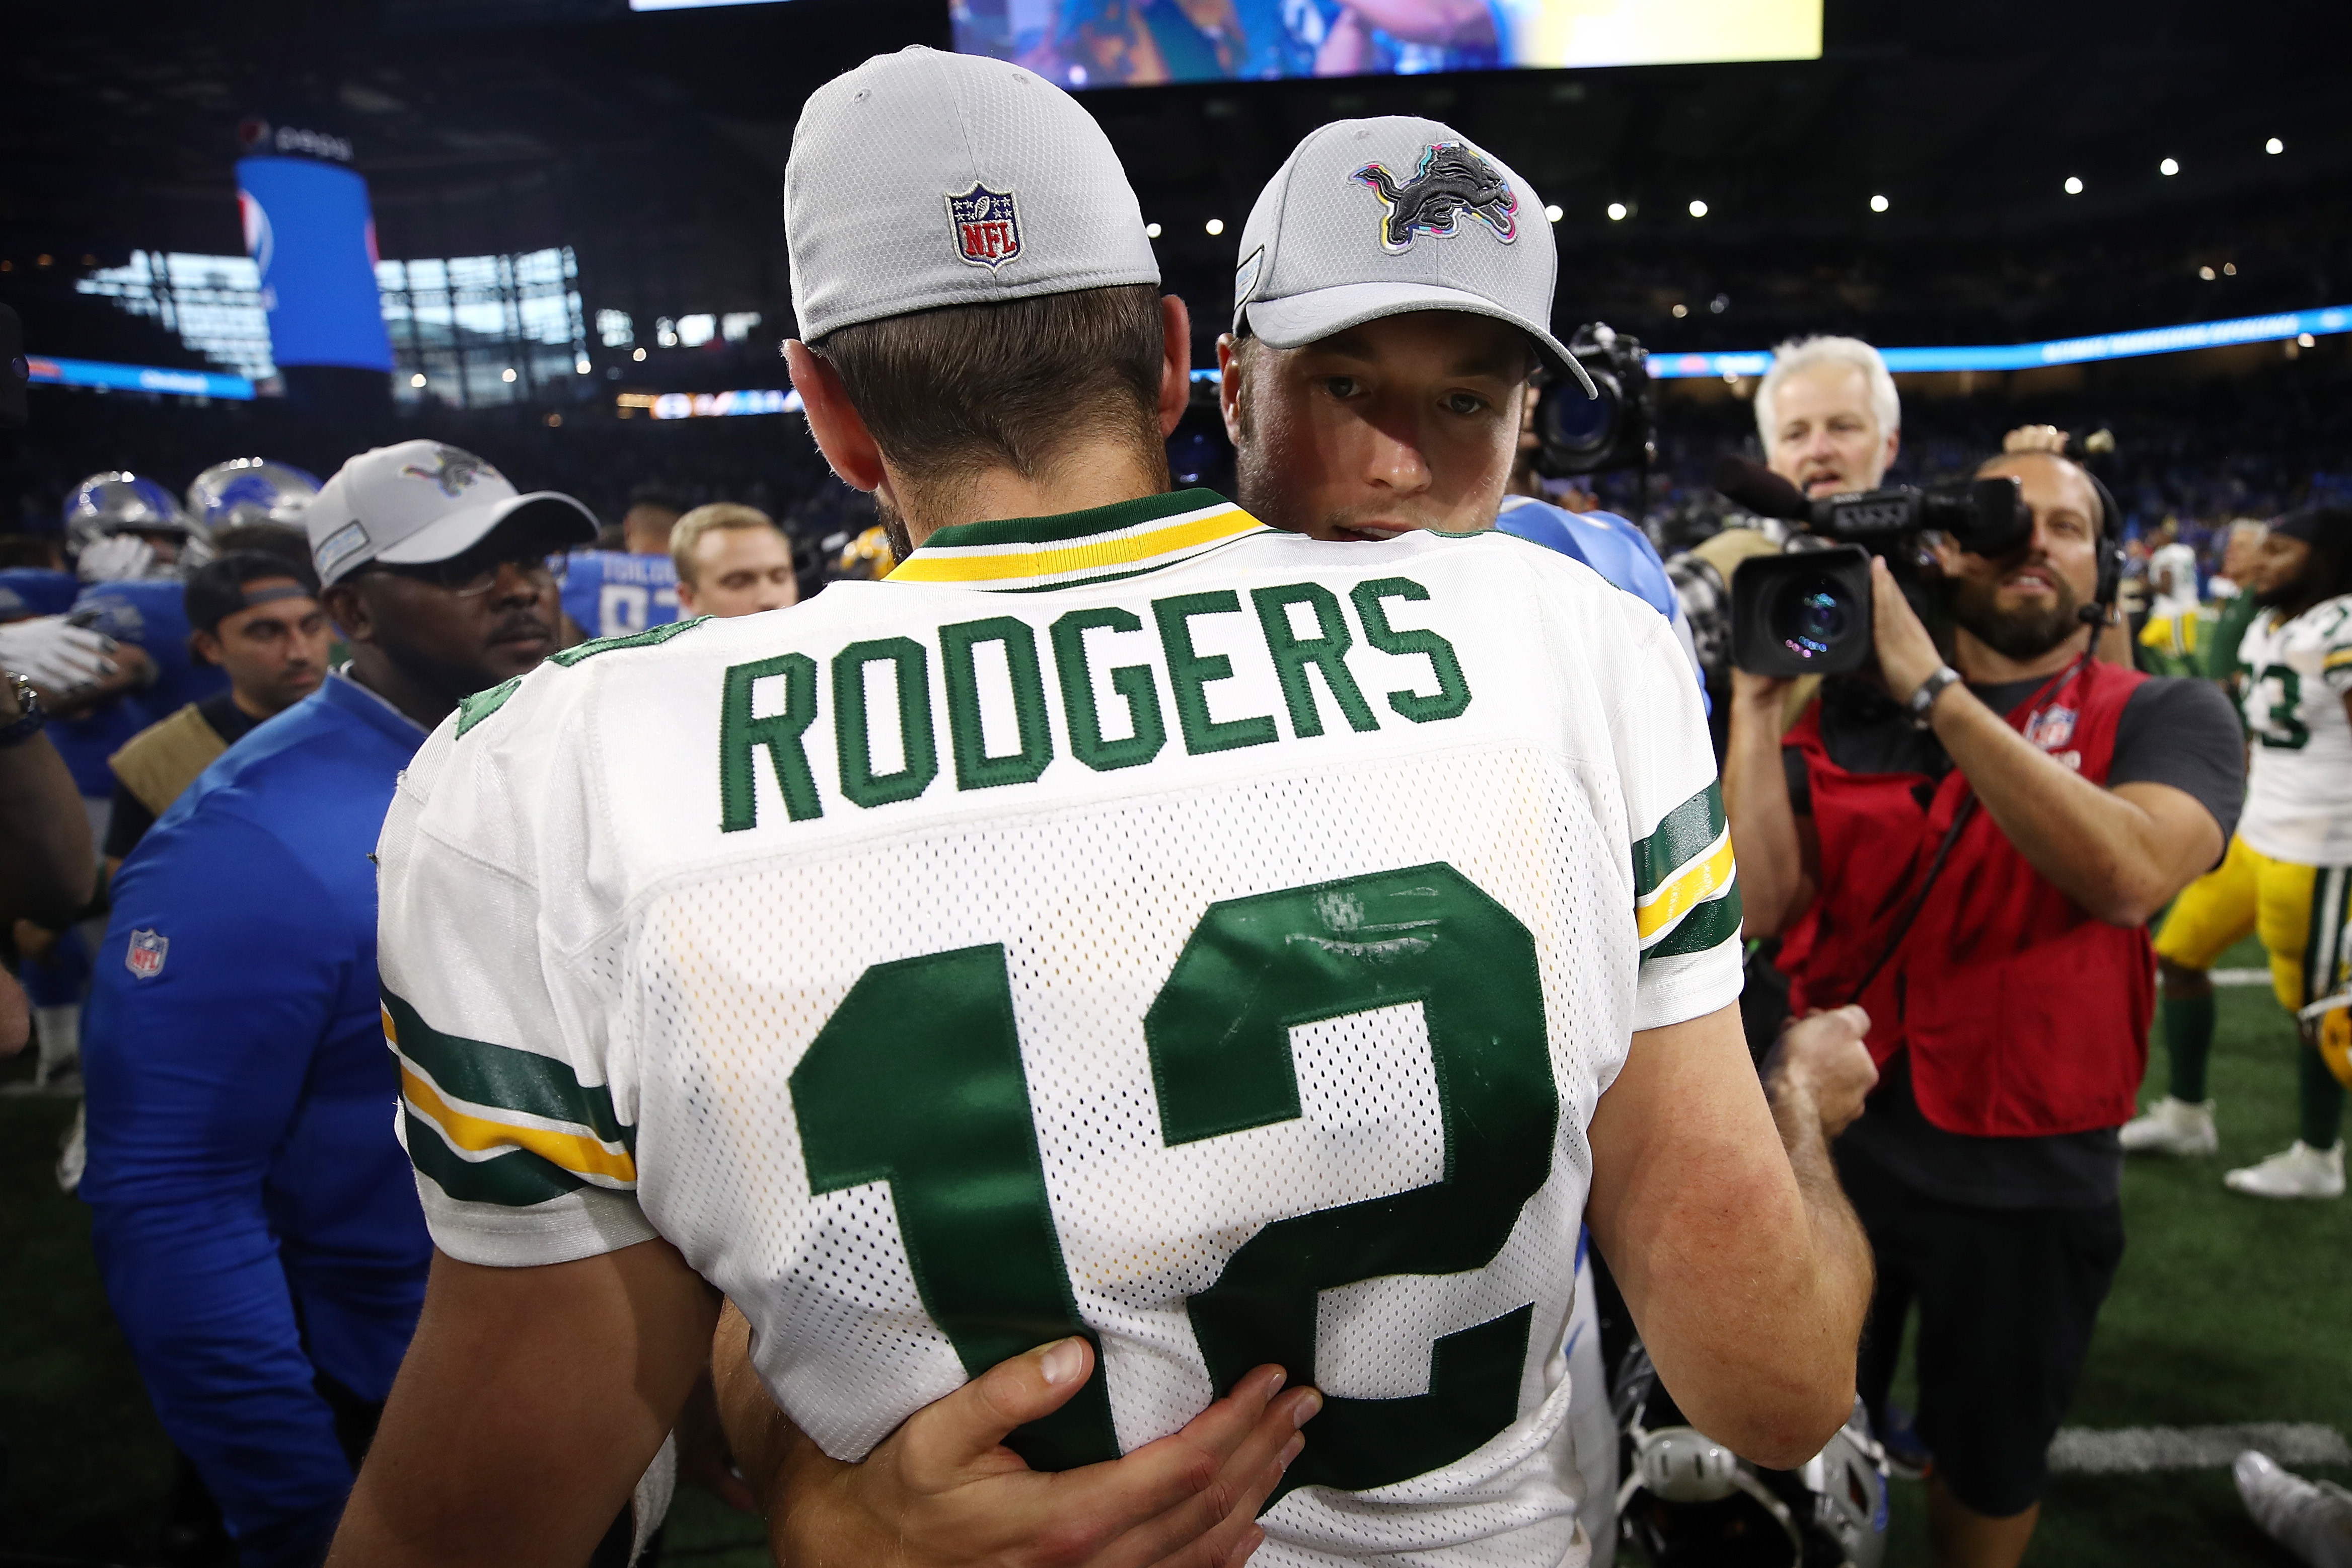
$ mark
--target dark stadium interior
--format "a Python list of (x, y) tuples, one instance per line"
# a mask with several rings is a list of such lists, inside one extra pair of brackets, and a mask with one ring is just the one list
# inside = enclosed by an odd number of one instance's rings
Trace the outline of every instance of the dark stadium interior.
[[(349, 139), (383, 262), (562, 255), (574, 333), (484, 392), (521, 329), (456, 341), (454, 379), (394, 329), (402, 373), (267, 379), (250, 399), (34, 385), (27, 428), (0, 432), (0, 567), (39, 565), (76, 484), (103, 470), (137, 470), (175, 492), (223, 457), (256, 453), (327, 476), (362, 449), (425, 436), (485, 455), (524, 490), (562, 489), (616, 526), (636, 490), (760, 507), (792, 534), (806, 593), (877, 514), (833, 475), (798, 413), (656, 419), (656, 398), (790, 387), (780, 344), (796, 333), (779, 193), (801, 104), (823, 83), (881, 51), (950, 44), (947, 0), (808, 0), (632, 14), (625, 0), (132, 0), (118, 5), (16, 5), (0, 26), (0, 302), (20, 314), (29, 355), (235, 374), (243, 362), (116, 296), (139, 256), (245, 257), (235, 169), (240, 122), (257, 117)], [(1826, 0), (1819, 60), (1171, 85), (1085, 91), (1154, 228), (1165, 285), (1191, 308), (1195, 368), (1215, 365), (1249, 204), (1301, 136), (1332, 119), (1406, 113), (1443, 120), (1501, 157), (1560, 209), (1555, 333), (1602, 320), (1657, 354), (1759, 350), (1811, 333), (1850, 334), (1882, 347), (2018, 344), (2352, 304), (2352, 116), (2346, 113), (2344, 15), (2305, 4)], [(1886, 482), (1916, 485), (1967, 472), (2021, 424), (2114, 435), (2103, 469), (2144, 572), (2147, 541), (2169, 520), (2213, 567), (2231, 521), (2352, 498), (2352, 327), (2333, 332), (2014, 371), (1900, 372), (1902, 449)], [(2133, 1237), (2070, 1423), (2107, 1429), (2288, 1422), (2352, 1432), (2352, 1262), (2339, 1205), (2217, 1205), (2210, 1171), (2137, 1161), (2124, 1178)], [(87, 1215), (49, 1176), (72, 1106), (31, 1093), (26, 1063), (0, 1061), (0, 1314), (15, 1314), (0, 1354), (0, 1565), (174, 1566), (155, 1541), (173, 1460), (90, 1265)], [(2225, 1470), (2132, 1471), (2059, 1479), (2028, 1563), (2082, 1568), (2194, 1562), (2290, 1567), (2298, 1561), (2248, 1523)], [(1708, 477), (1726, 451), (1758, 451), (1755, 375), (1659, 380), (1656, 470), (1579, 480), (1604, 507), (1633, 514), (1664, 556), (1717, 532), (1728, 507)], [(2226, 1131), (2231, 1158), (2268, 1151), (2293, 1127), (2292, 1031), (2262, 983), (2221, 995), (2216, 1092), (2245, 1113)], [(682, 1490), (667, 1560), (766, 1563), (754, 1524)], [(1234, 456), (1203, 383), (1171, 449), (1178, 478), (1229, 486)], [(1898, 1481), (1887, 1568), (1930, 1562), (1920, 1483)], [(2221, 960), (2250, 977), (2264, 959), (2251, 939)], [(2352, 1485), (2352, 1466), (2323, 1458), (2302, 1469)]]

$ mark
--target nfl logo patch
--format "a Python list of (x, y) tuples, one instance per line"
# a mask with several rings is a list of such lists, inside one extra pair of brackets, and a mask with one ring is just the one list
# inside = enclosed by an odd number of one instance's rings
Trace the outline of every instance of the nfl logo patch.
[(2026, 727), (2025, 738), (2048, 752), (2054, 752), (2067, 745), (2074, 731), (2077, 716), (2075, 710), (2062, 706), (2051, 708), (2032, 716)]
[(1021, 254), (1022, 243), (1016, 201), (1013, 193), (996, 193), (977, 183), (967, 193), (945, 197), (959, 255), (965, 263), (996, 268)]
[(168, 938), (151, 929), (134, 931), (131, 934), (125, 954), (125, 966), (139, 979), (153, 978), (161, 973), (164, 966), (169, 946)]

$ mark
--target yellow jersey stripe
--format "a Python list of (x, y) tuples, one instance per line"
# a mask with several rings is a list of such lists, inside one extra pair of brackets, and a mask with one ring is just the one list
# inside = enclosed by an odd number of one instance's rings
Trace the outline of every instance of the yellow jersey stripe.
[(950, 549), (918, 551), (890, 574), (890, 580), (949, 583), (993, 582), (1140, 565), (1159, 557), (1225, 540), (1266, 527), (1236, 507), (1129, 536), (1014, 552), (963, 553)]
[(614, 1151), (583, 1135), (496, 1122), (455, 1109), (418, 1072), (404, 1061), (400, 1068), (404, 1097), (414, 1113), (430, 1123), (457, 1149), (475, 1154), (489, 1153), (504, 1147), (522, 1148), (574, 1175), (633, 1185), (637, 1180), (633, 1157), (626, 1153)]
[(1710, 848), (1677, 870), (1647, 896), (1636, 902), (1635, 913), (1638, 936), (1644, 944), (1663, 933), (1697, 904), (1721, 894), (1733, 880), (1735, 862), (1727, 829)]

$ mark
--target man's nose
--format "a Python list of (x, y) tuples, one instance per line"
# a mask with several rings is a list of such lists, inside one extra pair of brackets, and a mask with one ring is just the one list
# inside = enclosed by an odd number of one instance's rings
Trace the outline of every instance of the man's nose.
[(1417, 442), (1376, 430), (1372, 455), (1367, 476), (1371, 483), (1397, 493), (1415, 494), (1427, 489), (1433, 479), (1425, 458)]

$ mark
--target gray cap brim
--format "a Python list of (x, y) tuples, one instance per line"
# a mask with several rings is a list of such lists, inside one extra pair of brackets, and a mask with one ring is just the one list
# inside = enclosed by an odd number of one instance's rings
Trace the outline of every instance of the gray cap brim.
[(497, 528), (528, 510), (549, 520), (576, 524), (572, 542), (593, 543), (599, 529), (594, 515), (574, 498), (558, 492), (533, 492), (450, 513), (370, 559), (392, 565), (425, 565), (454, 559), (486, 538)]
[(1430, 284), (1405, 282), (1371, 282), (1339, 285), (1276, 299), (1252, 298), (1241, 309), (1254, 333), (1275, 349), (1296, 349), (1376, 319), (1425, 310), (1450, 310), (1486, 317), (1515, 326), (1531, 339), (1549, 369), (1576, 380), (1591, 398), (1598, 392), (1582, 366), (1545, 328), (1476, 294)]

